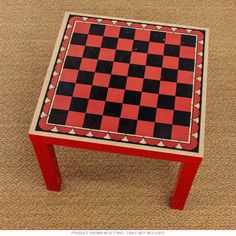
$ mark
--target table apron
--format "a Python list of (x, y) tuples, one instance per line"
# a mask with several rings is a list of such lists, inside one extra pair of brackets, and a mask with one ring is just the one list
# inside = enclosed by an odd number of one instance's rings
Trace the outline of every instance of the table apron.
[(54, 145), (70, 147), (78, 148), (83, 149), (93, 150), (102, 152), (106, 152), (122, 154), (133, 156), (149, 158), (159, 159), (177, 162), (197, 164), (199, 165), (201, 163), (202, 159), (201, 157), (195, 157), (184, 155), (153, 151), (151, 150), (145, 150), (127, 147), (121, 147), (113, 145), (107, 144), (96, 143), (73, 140), (69, 140), (51, 137), (47, 137), (38, 135), (29, 134), (29, 137), (32, 143), (37, 142), (41, 143), (45, 143), (49, 145)]

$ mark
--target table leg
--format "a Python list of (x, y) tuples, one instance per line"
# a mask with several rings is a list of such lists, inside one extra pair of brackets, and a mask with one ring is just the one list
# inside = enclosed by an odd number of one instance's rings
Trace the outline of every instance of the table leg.
[(38, 161), (47, 189), (53, 191), (60, 191), (61, 185), (61, 177), (60, 172), (57, 161), (53, 145), (49, 145), (45, 143), (35, 142), (36, 141), (32, 142)]
[(179, 174), (176, 185), (173, 197), (171, 201), (170, 206), (171, 208), (176, 209), (182, 210), (184, 207), (186, 201), (193, 182), (199, 166), (201, 162), (201, 159), (197, 159), (192, 162), (189, 162), (181, 163)]

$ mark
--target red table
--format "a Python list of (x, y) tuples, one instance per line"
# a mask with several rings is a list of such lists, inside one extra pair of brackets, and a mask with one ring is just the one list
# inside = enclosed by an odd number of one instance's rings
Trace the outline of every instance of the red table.
[(85, 15), (73, 13), (66, 13), (62, 24), (31, 126), (29, 133), (48, 190), (60, 191), (61, 185), (61, 178), (53, 146), (58, 145), (116, 153), (181, 162), (178, 180), (171, 204), (171, 208), (183, 209), (186, 200), (196, 173), (203, 157), (206, 89), (206, 71), (208, 30), (204, 28), (170, 25), (159, 23)]

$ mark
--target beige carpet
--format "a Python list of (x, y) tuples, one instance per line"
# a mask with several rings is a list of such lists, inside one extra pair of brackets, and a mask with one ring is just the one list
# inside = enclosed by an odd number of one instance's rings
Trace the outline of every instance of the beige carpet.
[[(235, 29), (236, 15), (236, 2), (232, 0), (227, 1), (221, 0), (208, 1), (190, 0), (155, 1), (109, 0), (85, 1), (50, 1), (42, 0), (8, 1), (0, 0), (0, 105), (0, 229), (7, 229), (236, 229), (235, 199), (236, 113), (236, 49), (236, 33)], [(209, 56), (205, 158), (193, 187), (185, 211), (173, 211), (167, 206), (176, 177), (178, 166), (170, 162), (88, 151), (83, 151), (60, 147), (56, 148), (63, 178), (62, 193), (55, 193), (46, 191), (32, 147), (27, 138), (28, 130), (62, 19), (65, 11), (70, 11), (163, 22), (199, 26), (210, 28), (210, 47)]]

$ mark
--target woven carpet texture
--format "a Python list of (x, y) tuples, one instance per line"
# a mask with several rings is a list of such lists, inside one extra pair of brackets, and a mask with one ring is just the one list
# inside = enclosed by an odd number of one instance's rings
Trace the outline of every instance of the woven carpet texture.
[[(236, 0), (210, 0), (167, 0), (163, 1), (145, 0), (136, 1), (114, 0), (75, 1), (17, 0), (0, 1), (0, 135), (0, 229), (161, 229), (236, 229), (235, 204), (235, 196), (236, 110), (236, 27)], [(62, 20), (65, 11), (69, 11), (126, 18), (203, 27), (210, 28), (209, 62), (208, 69), (205, 157), (198, 173), (184, 211), (171, 210), (168, 205), (178, 172), (178, 163), (141, 158), (61, 147), (55, 147), (63, 179), (62, 191), (58, 193), (46, 191), (33, 149), (27, 137), (29, 127)]]

